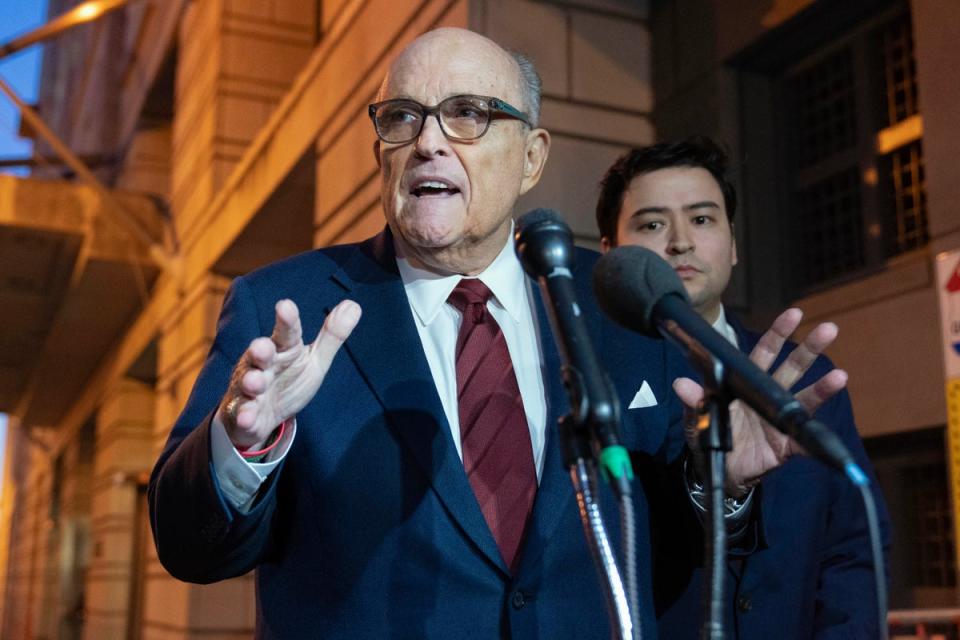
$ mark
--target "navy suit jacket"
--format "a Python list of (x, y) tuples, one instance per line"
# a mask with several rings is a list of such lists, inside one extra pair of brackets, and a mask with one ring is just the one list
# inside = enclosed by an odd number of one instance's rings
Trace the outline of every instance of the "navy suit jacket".
[[(730, 602), (727, 618), (728, 637), (744, 640), (789, 639), (866, 639), (879, 637), (873, 570), (865, 513), (860, 493), (845, 477), (811, 458), (798, 455), (765, 476), (759, 488), (763, 516), (758, 548), (748, 555), (732, 554), (728, 566), (727, 594)], [(683, 570), (684, 550), (693, 548), (694, 541), (690, 538), (665, 555), (668, 569), (658, 576), (659, 632), (663, 640), (698, 639), (702, 602), (702, 553)], [(849, 394), (844, 390), (823, 404), (815, 417), (838, 433), (859, 464), (871, 478), (878, 509), (885, 559), (890, 539), (889, 519), (883, 498), (855, 427)], [(820, 356), (793, 390), (802, 389), (835, 368), (828, 358)], [(746, 330), (733, 318), (728, 318), (737, 333), (741, 350), (749, 354), (760, 335)], [(790, 342), (774, 365), (774, 369), (796, 345)]]
[[(544, 467), (519, 566), (513, 576), (505, 566), (464, 473), (412, 317), (387, 231), (361, 244), (328, 248), (296, 256), (237, 279), (228, 293), (208, 359), (154, 469), (149, 488), (151, 518), (159, 559), (171, 574), (183, 580), (206, 583), (257, 570), (257, 636), (261, 638), (513, 638), (517, 639), (610, 638), (605, 606), (586, 544), (567, 470), (563, 467), (554, 424), (570, 407), (559, 376), (560, 360), (536, 292), (549, 419)], [(249, 514), (241, 514), (224, 501), (210, 462), (209, 422), (227, 386), (232, 368), (253, 337), (271, 334), (276, 300), (292, 298), (299, 307), (306, 341), (313, 341), (327, 313), (344, 298), (360, 303), (364, 316), (339, 353), (316, 397), (297, 415), (297, 436), (283, 464), (266, 479)], [(662, 481), (666, 461), (662, 446), (670, 421), (679, 422), (680, 409), (669, 388), (677, 371), (664, 344), (626, 334), (604, 320), (593, 304), (589, 281), (595, 253), (579, 249), (576, 282), (585, 318), (625, 405), (646, 379), (658, 401), (657, 406), (623, 411), (624, 442), (652, 482)], [(651, 580), (650, 519), (654, 518), (665, 527), (683, 520), (668, 513), (652, 515), (642, 490), (636, 492), (643, 632), (655, 633)], [(619, 545), (613, 501), (605, 487), (602, 494), (614, 544)]]

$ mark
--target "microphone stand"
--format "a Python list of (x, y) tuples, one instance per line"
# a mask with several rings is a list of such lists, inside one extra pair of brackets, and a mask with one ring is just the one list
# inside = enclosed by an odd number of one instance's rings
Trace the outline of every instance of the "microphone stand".
[(706, 562), (704, 579), (702, 640), (723, 640), (725, 636), (726, 583), (725, 578), (727, 547), (727, 535), (724, 512), (725, 456), (732, 448), (732, 436), (730, 428), (729, 407), (732, 398), (723, 392), (724, 366), (719, 360), (707, 354), (700, 354), (700, 358), (690, 357), (694, 364), (699, 366), (704, 375), (703, 385), (705, 394), (697, 425), (699, 448), (706, 467), (705, 490), (705, 558)]
[[(572, 411), (560, 420), (559, 428), (563, 458), (572, 481), (588, 547), (598, 571), (610, 621), (612, 638), (622, 640), (634, 640), (640, 636), (638, 593), (635, 565), (635, 524), (631, 484), (633, 473), (628, 452), (619, 442), (619, 403), (614, 389), (597, 359), (577, 301), (571, 268), (574, 262), (573, 233), (556, 211), (538, 209), (525, 214), (518, 222), (515, 237), (517, 255), (526, 273), (540, 284), (552, 331), (562, 360), (561, 373)], [(625, 589), (597, 499), (597, 472), (598, 466), (609, 481), (620, 505), (627, 584)], [(631, 612), (637, 615), (634, 623)]]
[[(559, 425), (560, 442), (565, 465), (569, 470), (577, 500), (578, 509), (591, 556), (598, 571), (610, 621), (612, 638), (622, 640), (633, 640), (635, 636), (628, 599), (597, 500), (597, 468), (589, 431), (572, 413), (560, 418)], [(629, 489), (624, 499), (630, 499)]]

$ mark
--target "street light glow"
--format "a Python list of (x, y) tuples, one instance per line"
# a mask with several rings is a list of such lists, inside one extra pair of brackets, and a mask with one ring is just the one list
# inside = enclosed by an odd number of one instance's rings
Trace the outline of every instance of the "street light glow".
[(92, 20), (96, 18), (102, 10), (102, 8), (97, 0), (90, 0), (92, 1), (76, 8), (75, 18), (78, 22)]

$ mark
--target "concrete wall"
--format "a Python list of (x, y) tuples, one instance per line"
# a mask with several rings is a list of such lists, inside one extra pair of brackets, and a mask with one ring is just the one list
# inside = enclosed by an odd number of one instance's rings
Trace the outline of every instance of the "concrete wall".
[(471, 3), (471, 27), (508, 47), (528, 54), (538, 66), (543, 82), (541, 125), (552, 133), (552, 145), (548, 163), (540, 183), (521, 198), (516, 207), (519, 214), (536, 207), (551, 207), (564, 214), (580, 243), (596, 247), (599, 238), (594, 215), (599, 179), (615, 158), (632, 146), (653, 142), (653, 128), (650, 116), (654, 104), (650, 60), (650, 37), (647, 2), (570, 2), (554, 4), (513, 0), (487, 0)]
[(960, 182), (957, 178), (956, 151), (960, 142), (960, 135), (957, 131), (957, 107), (960, 103), (960, 68), (958, 64), (957, 43), (960, 39), (960, 9), (953, 3), (945, 3), (934, 0), (911, 0), (917, 56), (919, 93), (923, 116), (924, 136), (923, 141), (932, 253), (960, 248), (960, 216), (955, 207), (960, 198)]
[(85, 619), (83, 637), (90, 640), (127, 637), (142, 603), (138, 601), (139, 590), (136, 582), (144, 579), (139, 559), (148, 544), (140, 520), (143, 516), (139, 504), (143, 497), (143, 485), (154, 458), (152, 443), (152, 429), (154, 414), (154, 388), (134, 380), (123, 380), (105, 400), (97, 419), (90, 517), (93, 538), (89, 571), (86, 576)]
[(8, 563), (5, 568), (5, 597), (1, 635), (6, 638), (35, 638), (45, 613), (41, 607), (43, 599), (47, 561), (47, 542), (53, 525), (50, 516), (51, 465), (47, 453), (41, 447), (31, 444), (21, 431), (12, 440), (15, 446), (7, 449), (7, 464), (14, 464), (11, 482), (5, 485), (4, 491), (11, 491), (16, 499), (10, 524)]
[(315, 5), (294, 0), (249, 1), (245, 0), (207, 0), (188, 5), (180, 24), (178, 65), (176, 71), (176, 104), (172, 135), (172, 156), (177, 159), (172, 165), (170, 204), (183, 240), (188, 243), (199, 233), (201, 214), (222, 187), (262, 125), (267, 121), (276, 105), (290, 86), (312, 50), (315, 34)]

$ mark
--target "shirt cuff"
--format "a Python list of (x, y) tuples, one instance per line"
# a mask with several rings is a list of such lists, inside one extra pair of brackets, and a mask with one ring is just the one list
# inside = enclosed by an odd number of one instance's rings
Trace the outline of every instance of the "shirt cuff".
[(225, 427), (215, 414), (211, 426), (211, 452), (214, 469), (221, 490), (228, 502), (241, 513), (248, 513), (260, 487), (268, 476), (287, 455), (296, 433), (296, 419), (290, 419), (279, 442), (267, 455), (263, 462), (251, 463), (245, 460), (227, 436)]

